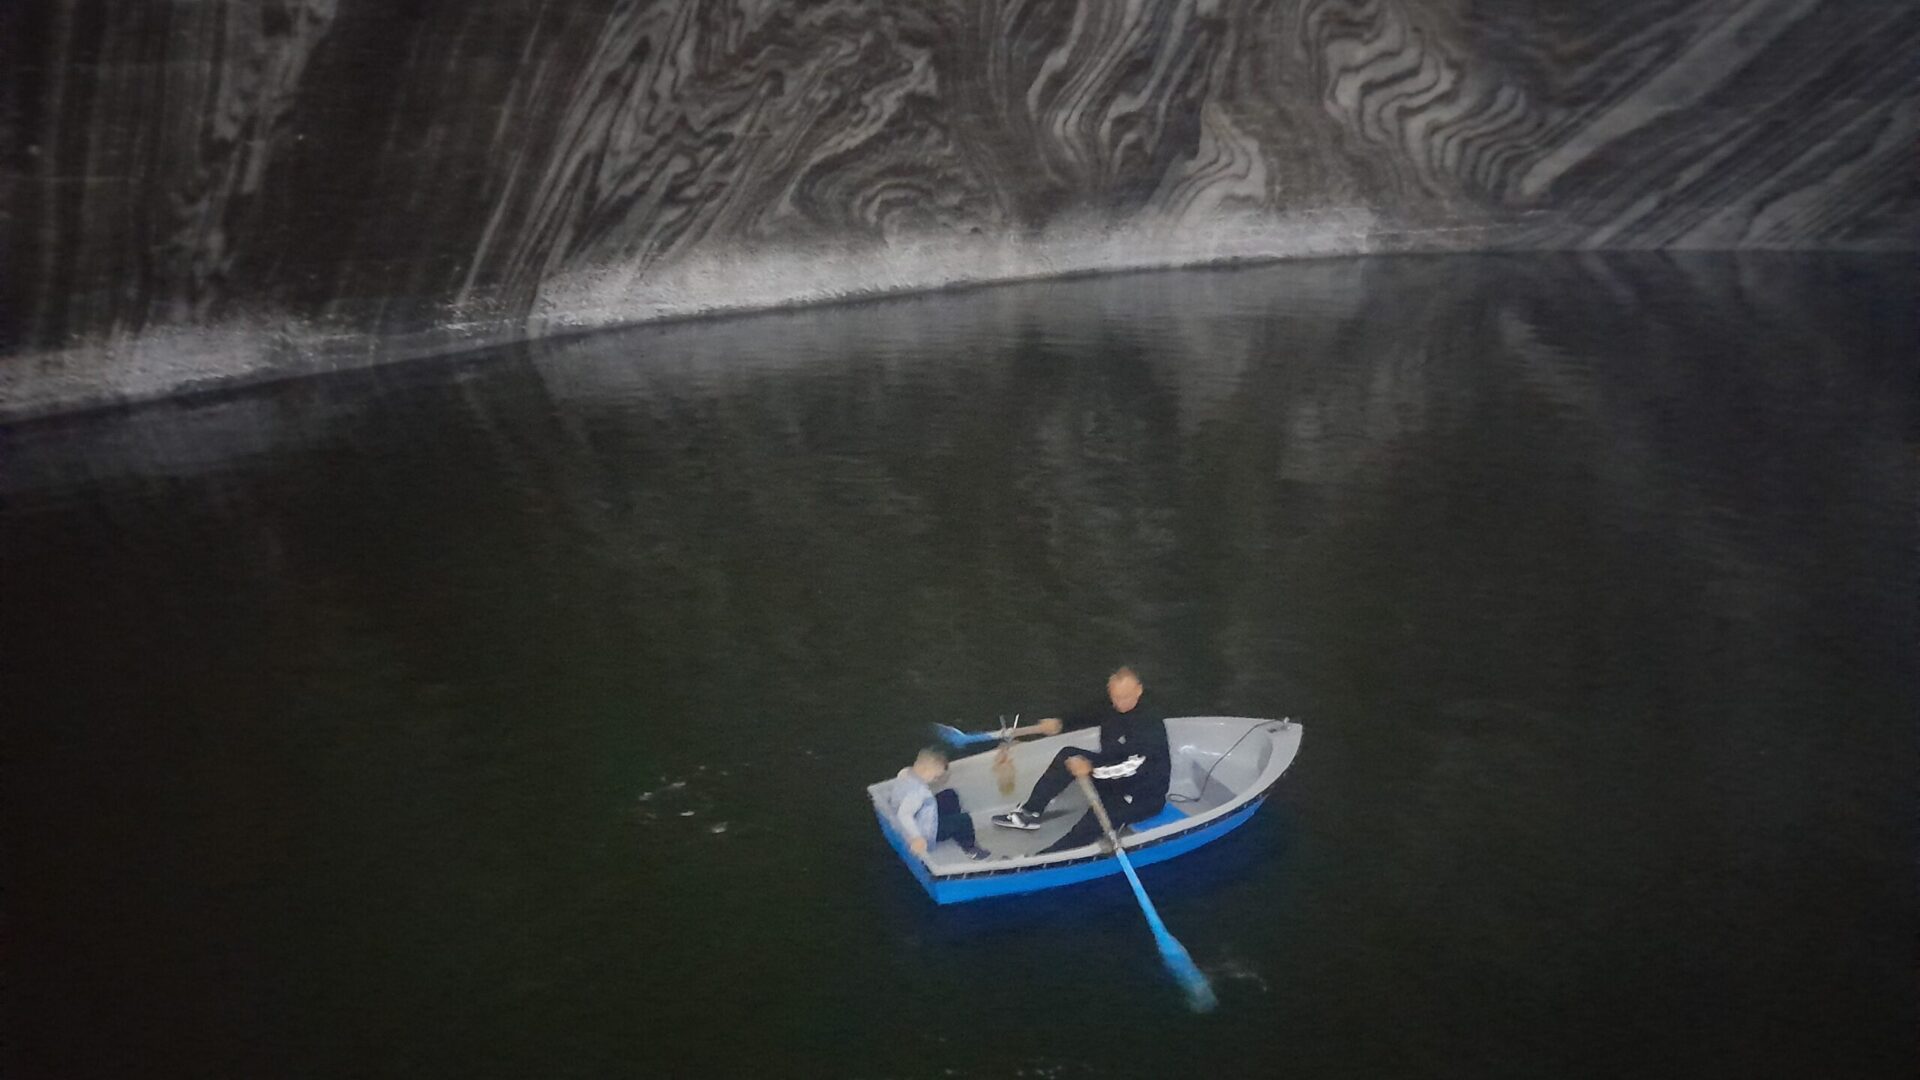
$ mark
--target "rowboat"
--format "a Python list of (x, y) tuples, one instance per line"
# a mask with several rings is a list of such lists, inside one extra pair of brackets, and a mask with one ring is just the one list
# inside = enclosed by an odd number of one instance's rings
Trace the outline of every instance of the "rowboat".
[[(970, 861), (950, 839), (930, 846), (925, 859), (915, 856), (878, 800), (879, 783), (868, 788), (884, 837), (935, 902), (942, 905), (1055, 888), (1117, 874), (1121, 868), (1102, 842), (1048, 854), (1039, 853), (1060, 839), (1088, 808), (1077, 787), (1070, 787), (1049, 806), (1040, 830), (1022, 831), (994, 827), (988, 819), (1015, 806), (1062, 747), (1099, 748), (1098, 732), (1090, 729), (1037, 739), (1014, 746), (1015, 781), (1011, 795), (1002, 794), (992, 768), (993, 752), (953, 760), (946, 783), (973, 818), (982, 843), (996, 854), (988, 861)], [(1166, 807), (1159, 814), (1126, 828), (1121, 842), (1134, 866), (1150, 865), (1182, 855), (1222, 837), (1249, 820), (1296, 757), (1303, 728), (1293, 721), (1237, 717), (1201, 716), (1166, 719), (1173, 768)]]

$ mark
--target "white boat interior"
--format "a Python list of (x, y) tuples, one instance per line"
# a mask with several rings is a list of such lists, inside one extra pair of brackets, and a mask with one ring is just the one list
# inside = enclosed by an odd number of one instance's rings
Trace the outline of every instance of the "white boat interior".
[[(1266, 790), (1290, 764), (1299, 746), (1301, 727), (1287, 720), (1211, 716), (1169, 718), (1166, 722), (1173, 765), (1166, 811), (1124, 831), (1123, 844), (1131, 847), (1229, 813)], [(927, 863), (935, 874), (1021, 868), (1080, 858), (1099, 849), (1099, 845), (1046, 855), (1038, 854), (1063, 836), (1088, 809), (1078, 785), (1071, 785), (1047, 807), (1040, 830), (1014, 830), (993, 825), (989, 818), (1019, 805), (1060, 749), (1070, 747), (1098, 751), (1100, 744), (1097, 728), (1019, 742), (1013, 748), (1014, 775), (1010, 790), (1003, 791), (993, 767), (999, 748), (996, 744), (952, 760), (945, 786), (957, 792), (962, 806), (974, 820), (980, 844), (996, 857), (984, 863), (967, 859), (951, 839), (932, 846)]]

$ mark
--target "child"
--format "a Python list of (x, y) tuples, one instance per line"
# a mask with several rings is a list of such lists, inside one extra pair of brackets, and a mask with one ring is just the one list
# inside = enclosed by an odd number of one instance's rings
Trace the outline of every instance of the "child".
[(945, 751), (929, 746), (920, 751), (911, 767), (905, 768), (879, 792), (880, 808), (889, 813), (913, 854), (924, 859), (931, 843), (953, 838), (969, 860), (988, 859), (989, 853), (977, 845), (972, 818), (962, 810), (958, 794), (948, 788), (933, 793), (932, 787), (946, 778), (948, 764)]

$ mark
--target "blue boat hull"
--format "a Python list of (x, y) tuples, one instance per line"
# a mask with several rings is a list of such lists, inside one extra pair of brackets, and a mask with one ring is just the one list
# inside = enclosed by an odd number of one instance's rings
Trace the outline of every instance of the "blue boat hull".
[[(1118, 861), (1106, 853), (1044, 867), (998, 871), (989, 868), (966, 874), (934, 875), (922, 860), (912, 855), (894, 826), (883, 815), (880, 819), (883, 835), (934, 901), (942, 906), (992, 897), (1030, 893), (1085, 882), (1122, 873)], [(1126, 848), (1134, 867), (1148, 866), (1186, 853), (1220, 838), (1246, 822), (1265, 800), (1264, 794), (1204, 826), (1170, 836), (1158, 842)]]

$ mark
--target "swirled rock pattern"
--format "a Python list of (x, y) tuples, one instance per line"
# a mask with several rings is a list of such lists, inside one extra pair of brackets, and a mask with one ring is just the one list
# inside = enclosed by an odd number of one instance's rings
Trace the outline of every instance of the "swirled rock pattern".
[(1679, 0), (1553, 5), (1520, 0), (585, 0), (46, 0), (0, 14), (0, 266), (0, 415), (30, 413), (654, 318), (1048, 274), (1317, 254), (1489, 248), (1912, 248), (1920, 234), (1920, 4), (1858, 0)]

